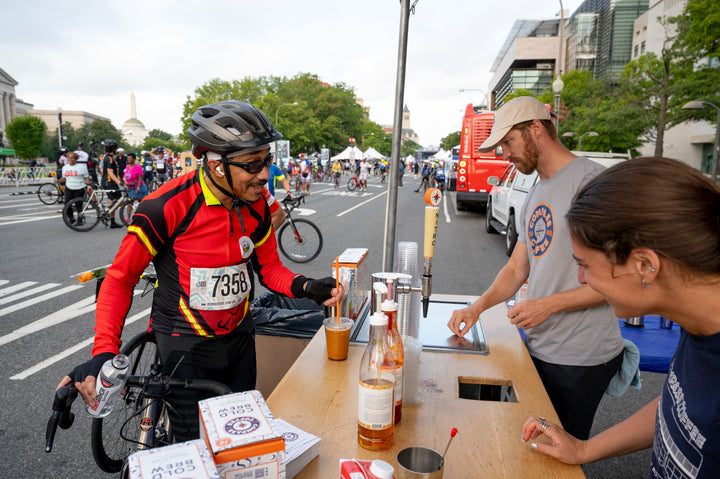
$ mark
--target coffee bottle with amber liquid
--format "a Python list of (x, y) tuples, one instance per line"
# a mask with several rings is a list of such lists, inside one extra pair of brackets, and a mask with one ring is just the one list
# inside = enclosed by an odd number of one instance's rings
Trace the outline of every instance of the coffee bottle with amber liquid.
[(370, 450), (386, 450), (393, 446), (394, 424), (394, 389), (396, 381), (393, 353), (388, 344), (387, 337), (387, 316), (381, 312), (376, 312), (370, 318), (370, 339), (362, 357), (359, 372), (358, 405), (358, 442), (361, 447)]
[(398, 305), (395, 301), (389, 300), (384, 300), (381, 305), (381, 311), (388, 317), (387, 336), (389, 346), (393, 354), (393, 358), (395, 362), (396, 380), (394, 391), (394, 424), (400, 423), (402, 412), (402, 392), (403, 380), (404, 358), (404, 349), (402, 340), (398, 329), (397, 318)]

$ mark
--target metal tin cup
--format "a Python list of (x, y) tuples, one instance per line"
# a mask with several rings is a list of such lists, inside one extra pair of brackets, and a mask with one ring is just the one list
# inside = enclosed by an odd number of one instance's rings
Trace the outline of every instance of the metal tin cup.
[(442, 455), (436, 451), (428, 448), (420, 447), (410, 447), (402, 450), (397, 454), (398, 470), (397, 479), (441, 479), (443, 476), (443, 468)]
[(663, 329), (671, 329), (673, 324), (673, 322), (667, 318), (661, 316), (660, 319), (660, 328)]
[(642, 316), (637, 316), (639, 317), (634, 317), (626, 318), (624, 324), (629, 327), (639, 328), (643, 328), (644, 326), (644, 317)]

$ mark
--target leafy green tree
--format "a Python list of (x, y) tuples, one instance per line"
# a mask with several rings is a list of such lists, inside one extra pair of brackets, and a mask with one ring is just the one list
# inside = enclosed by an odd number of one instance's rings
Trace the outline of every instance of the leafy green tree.
[(361, 139), (367, 122), (363, 110), (355, 101), (354, 90), (343, 83), (331, 85), (319, 80), (317, 76), (307, 73), (301, 73), (292, 78), (274, 77), (245, 78), (241, 80), (224, 81), (219, 79), (213, 79), (201, 86), (196, 88), (192, 96), (188, 96), (183, 108), (183, 133), (181, 137), (186, 147), (190, 147), (186, 132), (191, 123), (191, 117), (198, 107), (226, 99), (237, 99), (249, 102), (265, 112), (269, 119), (290, 143), (292, 156), (297, 156), (300, 152), (313, 153), (327, 146), (334, 154), (345, 148), (349, 138)]
[(161, 140), (168, 141), (173, 141), (173, 138), (171, 134), (159, 129), (153, 129), (148, 133), (148, 137), (156, 138)]
[(404, 158), (408, 156), (408, 155), (417, 156), (417, 150), (422, 146), (412, 140), (408, 140), (403, 142), (401, 146), (401, 157)]
[(7, 139), (19, 158), (25, 159), (29, 159), (42, 155), (43, 143), (46, 136), (47, 128), (46, 124), (40, 119), (36, 117), (28, 115), (22, 115), (12, 119), (6, 127), (6, 131)]
[(442, 138), (440, 146), (445, 150), (449, 150), (454, 147), (460, 144), (460, 140), (461, 132), (457, 131), (449, 134), (443, 138)]
[(139, 149), (149, 151), (159, 146), (162, 146), (171, 150), (176, 154), (177, 154), (184, 150), (183, 145), (174, 141), (170, 140), (166, 140), (151, 136), (148, 136), (144, 141), (142, 145)]

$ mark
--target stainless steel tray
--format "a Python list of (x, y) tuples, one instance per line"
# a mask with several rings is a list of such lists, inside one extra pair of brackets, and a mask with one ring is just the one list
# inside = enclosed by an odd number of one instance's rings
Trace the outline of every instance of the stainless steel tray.
[[(461, 338), (453, 334), (446, 326), (454, 310), (469, 306), (470, 302), (440, 301), (430, 300), (427, 318), (419, 318), (419, 338), (423, 345), (423, 350), (428, 351), (488, 355), (489, 349), (482, 326), (482, 318), (473, 326), (468, 334)], [(360, 344), (367, 344), (369, 337), (369, 308), (365, 308), (360, 314), (351, 333), (351, 343)]]

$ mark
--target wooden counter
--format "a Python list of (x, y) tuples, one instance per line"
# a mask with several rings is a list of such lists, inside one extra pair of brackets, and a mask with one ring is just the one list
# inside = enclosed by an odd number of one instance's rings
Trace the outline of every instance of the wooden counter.
[[(529, 443), (521, 442), (521, 426), (530, 415), (540, 415), (555, 423), (558, 419), (517, 330), (507, 319), (504, 303), (485, 312), (481, 318), (490, 351), (489, 355), (456, 354), (423, 351), (421, 356), (419, 404), (403, 408), (402, 419), (395, 429), (394, 445), (389, 451), (367, 451), (357, 444), (357, 404), (359, 363), (365, 347), (351, 345), (348, 360), (336, 363), (327, 359), (324, 332), (322, 327), (267, 400), (272, 413), (296, 426), (321, 438), (320, 454), (295, 477), (301, 478), (339, 478), (339, 458), (382, 459), (397, 467), (396, 455), (402, 448), (413, 446), (428, 447), (442, 453), (450, 437), (450, 428), (455, 427), (459, 430), (446, 456), (444, 478), (585, 478), (580, 466), (568, 466), (532, 450)], [(459, 398), (459, 377), (476, 378), (488, 384), (512, 384), (518, 402), (485, 401)], [(475, 298), (465, 296), (433, 295), (433, 299), (470, 300)]]

